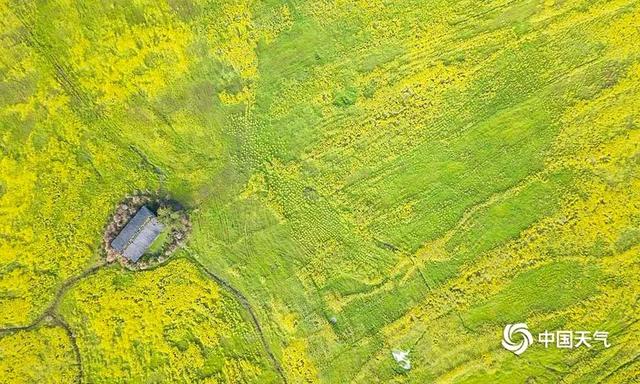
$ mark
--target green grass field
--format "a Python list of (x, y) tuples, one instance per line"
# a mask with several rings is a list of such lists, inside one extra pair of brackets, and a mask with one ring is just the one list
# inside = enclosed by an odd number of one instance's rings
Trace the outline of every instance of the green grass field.
[[(640, 292), (640, 110), (640, 3), (631, 0), (593, 1), (271, 1), (0, 1), (0, 383), (587, 383), (631, 383), (640, 380), (638, 296)], [(194, 226), (187, 245), (166, 263), (141, 273), (102, 263), (101, 235), (118, 201), (142, 189), (169, 194), (187, 207)], [(501, 347), (503, 326), (525, 321), (532, 330), (608, 330), (611, 347), (556, 349), (535, 344), (519, 357)], [(410, 349), (411, 370), (400, 369), (390, 352)]]

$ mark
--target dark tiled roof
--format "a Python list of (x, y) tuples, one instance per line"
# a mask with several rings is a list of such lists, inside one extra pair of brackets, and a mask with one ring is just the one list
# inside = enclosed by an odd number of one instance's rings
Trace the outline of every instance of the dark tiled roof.
[(134, 216), (111, 243), (112, 248), (129, 259), (135, 262), (140, 258), (161, 232), (164, 227), (156, 218), (154, 214), (144, 205)]
[(135, 262), (141, 257), (159, 235), (164, 227), (155, 217), (154, 217), (147, 221), (132, 241), (125, 249), (123, 253), (124, 256)]

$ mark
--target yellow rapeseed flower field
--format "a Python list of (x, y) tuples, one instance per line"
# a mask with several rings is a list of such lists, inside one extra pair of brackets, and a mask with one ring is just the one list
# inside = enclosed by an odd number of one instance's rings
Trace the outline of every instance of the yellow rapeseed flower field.
[[(244, 0), (26, 1), (0, 0), (0, 383), (631, 383), (640, 381), (640, 310), (640, 2), (632, 0), (548, 0), (248, 1)], [(194, 227), (185, 245), (167, 261), (141, 272), (103, 261), (102, 236), (118, 203), (141, 190), (170, 196), (185, 206)], [(544, 330), (607, 331), (609, 344), (568, 348), (544, 347), (537, 335)], [(501, 345), (505, 325), (525, 322), (536, 338), (519, 357)]]

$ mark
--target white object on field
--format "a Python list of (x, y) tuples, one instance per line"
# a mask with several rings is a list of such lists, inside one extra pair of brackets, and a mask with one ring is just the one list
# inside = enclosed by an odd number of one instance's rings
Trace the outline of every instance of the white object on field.
[(409, 355), (410, 351), (396, 350), (392, 350), (392, 355), (394, 359), (399, 365), (402, 368), (406, 370), (410, 370), (411, 368), (411, 363), (409, 357)]

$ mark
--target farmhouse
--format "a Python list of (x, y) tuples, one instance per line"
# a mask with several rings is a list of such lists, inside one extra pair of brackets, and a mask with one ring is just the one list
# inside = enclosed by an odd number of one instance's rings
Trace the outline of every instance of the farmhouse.
[(164, 228), (163, 224), (159, 222), (154, 214), (146, 206), (142, 206), (135, 215), (126, 225), (114, 240), (111, 242), (111, 246), (114, 250), (133, 262), (137, 262), (139, 258), (143, 255), (153, 242), (160, 234)]

